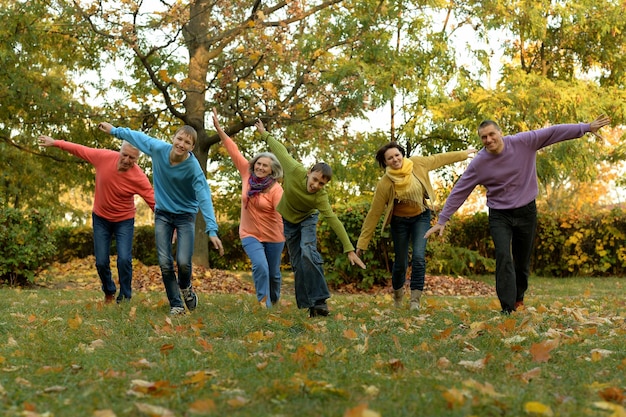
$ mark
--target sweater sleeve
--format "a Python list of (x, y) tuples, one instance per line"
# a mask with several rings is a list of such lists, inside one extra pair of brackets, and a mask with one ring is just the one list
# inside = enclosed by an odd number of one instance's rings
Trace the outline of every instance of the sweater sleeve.
[(381, 180), (376, 187), (372, 203), (364, 221), (360, 235), (356, 247), (362, 250), (366, 250), (375, 231), (377, 225), (389, 201), (389, 195), (392, 189), (391, 184), (385, 186), (383, 181)]
[(283, 167), (284, 171), (289, 172), (301, 164), (292, 157), (289, 153), (285, 146), (273, 137), (267, 132), (262, 134), (261, 138), (266, 141), (271, 151), (277, 158)]
[(346, 231), (344, 226), (333, 211), (327, 199), (326, 199), (324, 204), (320, 207), (318, 209), (320, 213), (326, 220), (331, 228), (336, 234), (342, 245), (344, 253), (351, 252), (355, 250)]
[(454, 213), (458, 210), (478, 184), (475, 171), (471, 162), (470, 165), (465, 171), (454, 186), (444, 205), (444, 206), (439, 216), (438, 224), (443, 225), (447, 222)]
[(238, 148), (236, 144), (230, 137), (222, 138), (222, 143), (229, 154), (235, 166), (238, 170), (242, 176), (249, 172), (249, 163), (247, 159), (242, 155)]

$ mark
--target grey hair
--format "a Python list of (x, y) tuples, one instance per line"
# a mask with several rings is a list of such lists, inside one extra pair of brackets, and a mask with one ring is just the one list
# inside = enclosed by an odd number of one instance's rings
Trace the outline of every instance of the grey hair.
[(141, 156), (142, 152), (136, 147), (126, 140), (123, 140), (121, 145), (120, 147), (120, 151), (125, 146), (126, 146), (134, 150), (140, 151), (139, 152), (138, 156)]
[(261, 152), (254, 156), (249, 162), (249, 172), (252, 174), (254, 171), (254, 166), (258, 160), (263, 157), (270, 159), (271, 163), (270, 164), (272, 172), (271, 171), (270, 177), (277, 180), (283, 177), (283, 170), (282, 166), (275, 155), (269, 152)]

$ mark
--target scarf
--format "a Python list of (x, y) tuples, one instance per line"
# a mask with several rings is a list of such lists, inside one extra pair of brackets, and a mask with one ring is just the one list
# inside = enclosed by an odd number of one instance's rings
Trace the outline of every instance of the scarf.
[(413, 161), (407, 158), (403, 158), (403, 166), (399, 169), (393, 169), (388, 166), (386, 168), (386, 174), (394, 184), (397, 199), (402, 202), (423, 206), (424, 196), (424, 191), (418, 179), (413, 174)]
[[(248, 180), (249, 188), (247, 193), (248, 197), (248, 201), (259, 194), (272, 185), (276, 180), (269, 175), (263, 178), (258, 178), (255, 174), (251, 174)], [(248, 203), (246, 202), (246, 208)]]

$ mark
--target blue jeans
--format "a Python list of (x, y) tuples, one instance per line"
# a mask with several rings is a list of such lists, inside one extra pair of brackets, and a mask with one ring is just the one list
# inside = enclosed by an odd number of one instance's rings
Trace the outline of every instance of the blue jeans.
[(284, 242), (261, 242), (257, 239), (253, 237), (247, 237), (242, 239), (242, 246), (250, 259), (252, 264), (252, 275), (255, 286), (257, 298), (259, 302), (264, 301), (269, 308), (278, 301), (280, 297), (281, 285), (281, 273), (280, 269), (282, 252), (284, 247)]
[(317, 303), (321, 303), (330, 297), (330, 293), (328, 289), (323, 270), (323, 261), (317, 249), (317, 238), (316, 233), (318, 218), (318, 214), (313, 214), (302, 222), (295, 224), (283, 219), (286, 242), (292, 268), (294, 272), (295, 288), (295, 295), (298, 308), (311, 308)]
[(113, 296), (116, 292), (116, 286), (112, 278), (110, 266), (110, 249), (113, 236), (115, 236), (117, 251), (117, 265), (120, 290), (119, 299), (125, 298), (130, 299), (132, 295), (132, 249), (134, 229), (134, 218), (118, 222), (109, 221), (93, 213), (92, 215), (94, 250), (97, 271), (102, 284), (102, 289), (105, 294)]
[(410, 285), (411, 290), (423, 290), (425, 281), (426, 265), (425, 255), (426, 243), (424, 236), (430, 227), (431, 215), (431, 211), (428, 209), (416, 216), (410, 217), (404, 217), (392, 216), (390, 226), (394, 249), (395, 256), (392, 271), (392, 284), (394, 291), (403, 287), (406, 280), (406, 273), (408, 266), (409, 245), (413, 247), (412, 260), (412, 267)]
[[(165, 289), (171, 307), (184, 307), (179, 288), (185, 289), (191, 286), (192, 264), (192, 258), (194, 247), (196, 214), (192, 213), (176, 214), (156, 209), (155, 214), (155, 237), (158, 259)], [(172, 251), (172, 238), (175, 229), (177, 234), (176, 247), (176, 261), (178, 274), (177, 278)]]
[(489, 226), (495, 249), (496, 265), (496, 290), (503, 312), (510, 312), (515, 310), (515, 302), (523, 300), (524, 294), (528, 287), (528, 280), (530, 273), (530, 262), (537, 224), (537, 213), (535, 200), (527, 205), (519, 208), (505, 210), (489, 209)]

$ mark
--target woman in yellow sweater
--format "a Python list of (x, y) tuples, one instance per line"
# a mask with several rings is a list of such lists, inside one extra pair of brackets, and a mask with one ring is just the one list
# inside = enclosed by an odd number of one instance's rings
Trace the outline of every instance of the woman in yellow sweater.
[(464, 160), (477, 150), (471, 148), (467, 150), (432, 155), (427, 157), (419, 156), (405, 158), (405, 149), (396, 142), (390, 142), (378, 149), (375, 158), (385, 173), (378, 182), (370, 209), (363, 224), (361, 233), (357, 243), (357, 256), (366, 250), (380, 218), (384, 214), (383, 229), (390, 224), (395, 256), (392, 271), (392, 282), (395, 306), (401, 307), (408, 263), (409, 245), (413, 246), (411, 279), (410, 283), (411, 293), (410, 310), (420, 309), (420, 300), (424, 285), (426, 267), (425, 256), (426, 240), (424, 236), (430, 225), (433, 209), (434, 192), (429, 177), (429, 171), (451, 163)]

